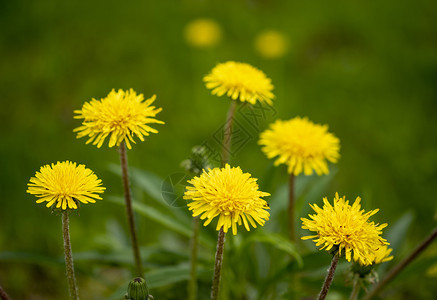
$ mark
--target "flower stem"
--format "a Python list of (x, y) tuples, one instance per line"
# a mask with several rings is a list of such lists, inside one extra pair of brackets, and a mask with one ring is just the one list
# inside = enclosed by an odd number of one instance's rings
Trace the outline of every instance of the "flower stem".
[(356, 300), (358, 296), (360, 288), (360, 280), (358, 275), (356, 275), (354, 276), (353, 287), (349, 300)]
[(318, 296), (318, 300), (322, 300), (326, 298), (328, 291), (333, 280), (335, 271), (338, 263), (339, 258), (338, 253), (335, 253), (333, 258), (329, 269), (320, 293)]
[(197, 248), (198, 244), (199, 226), (199, 219), (198, 217), (194, 217), (192, 223), (193, 231), (193, 235), (191, 241), (191, 253), (190, 278), (188, 286), (188, 299), (191, 300), (196, 300), (197, 298)]
[(11, 300), (11, 299), (6, 292), (5, 292), (1, 286), (0, 287), (0, 299), (5, 300)]
[(218, 234), (217, 248), (216, 252), (215, 261), (214, 271), (213, 282), (211, 293), (211, 300), (218, 300), (221, 272), (223, 258), (223, 254), (225, 239), (225, 233), (223, 229), (223, 227), (222, 226)]
[(385, 276), (383, 280), (378, 283), (363, 299), (367, 300), (371, 299), (383, 290), (384, 287), (392, 280), (409, 264), (422, 252), (426, 249), (437, 236), (437, 228), (435, 228), (427, 238), (406, 258), (402, 261), (396, 266)]
[(141, 260), (137, 236), (135, 225), (134, 215), (132, 205), (132, 199), (128, 171), (127, 155), (126, 150), (126, 146), (124, 142), (122, 142), (119, 147), (121, 167), (122, 171), (122, 176), (124, 191), (125, 200), (127, 216), (131, 238), (132, 245), (137, 277), (143, 277), (142, 260)]
[(232, 129), (232, 125), (236, 107), (237, 105), (237, 100), (231, 100), (231, 104), (227, 114), (226, 122), (224, 128), (224, 136), (222, 152), (222, 167), (224, 167), (228, 162), (229, 164), (231, 149)]
[(71, 244), (70, 239), (69, 226), (69, 222), (68, 211), (64, 210), (62, 213), (63, 236), (64, 242), (64, 249), (66, 268), (66, 272), (69, 288), (70, 299), (75, 300), (79, 299), (78, 290), (74, 269)]
[(290, 174), (289, 181), (289, 197), (288, 218), (288, 225), (289, 237), (291, 241), (296, 241), (295, 224), (295, 176), (292, 174)]

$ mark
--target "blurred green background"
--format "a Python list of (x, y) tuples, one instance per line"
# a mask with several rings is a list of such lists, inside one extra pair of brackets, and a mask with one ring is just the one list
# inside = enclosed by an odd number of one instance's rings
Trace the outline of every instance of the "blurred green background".
[[(110, 252), (121, 243), (110, 238), (118, 234), (128, 240), (124, 209), (106, 198), (121, 195), (121, 180), (108, 166), (119, 161), (116, 148), (85, 146), (85, 139), (77, 140), (72, 130), (81, 123), (73, 118), (73, 111), (92, 98), (102, 99), (113, 88), (132, 88), (147, 97), (157, 94), (156, 106), (164, 108), (157, 118), (167, 123), (155, 126), (159, 131), (128, 152), (130, 165), (155, 174), (159, 178), (182, 172), (179, 163), (189, 156), (191, 147), (212, 138), (224, 122), (229, 100), (211, 95), (201, 80), (216, 63), (233, 60), (249, 63), (264, 71), (275, 86), (274, 112), (263, 119), (257, 130), (250, 130), (246, 143), (232, 158), (233, 164), (259, 178), (262, 189), (273, 194), (287, 179), (285, 168), (273, 168), (257, 146), (258, 130), (264, 130), (275, 118), (288, 119), (298, 115), (328, 126), (341, 140), (341, 157), (323, 193), (302, 203), (302, 215), (309, 213), (306, 202), (321, 202), (321, 196), (332, 198), (335, 190), (351, 199), (361, 195), (365, 209), (381, 208), (374, 220), (393, 224), (402, 218), (410, 220), (404, 242), (394, 251), (396, 263), (428, 234), (436, 223), (437, 143), (436, 93), (437, 87), (437, 2), (429, 0), (407, 1), (239, 1), (137, 1), (122, 3), (118, 1), (0, 1), (0, 83), (2, 108), (0, 112), (1, 151), (0, 248), (0, 284), (16, 299), (63, 299), (66, 294), (66, 284), (63, 274), (60, 218), (41, 205), (37, 205), (33, 196), (26, 194), (26, 183), (43, 164), (64, 160), (74, 160), (94, 170), (107, 188), (103, 201), (82, 207), (79, 216), (72, 216), (71, 224), (73, 251), (79, 253), (90, 251)], [(78, 258), (76, 264), (83, 299), (105, 299), (127, 284), (129, 271), (110, 259), (91, 264)], [(427, 273), (427, 266), (415, 268), (416, 273), (393, 282), (393, 299), (420, 299), (435, 296), (436, 272)], [(222, 38), (216, 46), (204, 49), (192, 48), (184, 39), (184, 28), (192, 19), (212, 18), (221, 26)], [(188, 238), (171, 239), (169, 231), (150, 219), (139, 217), (140, 242), (145, 246), (178, 244), (183, 257), (188, 257)], [(282, 33), (289, 44), (284, 56), (274, 59), (264, 58), (254, 47), (257, 34), (269, 29)], [(156, 288), (155, 299), (182, 299), (186, 282), (181, 281)], [(138, 199), (153, 206), (146, 195), (134, 187)], [(436, 257), (437, 249), (435, 243), (423, 257)], [(152, 269), (161, 262), (152, 262), (145, 267)]]

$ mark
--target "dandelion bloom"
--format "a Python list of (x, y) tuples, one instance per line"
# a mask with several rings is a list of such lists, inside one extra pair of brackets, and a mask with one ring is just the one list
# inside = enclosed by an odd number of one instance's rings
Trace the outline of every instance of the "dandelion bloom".
[(273, 86), (270, 79), (260, 70), (248, 64), (231, 61), (219, 64), (213, 68), (211, 72), (207, 75), (203, 79), (208, 89), (212, 89), (212, 94), (220, 96), (225, 94), (233, 100), (239, 100), (242, 102), (248, 102), (252, 104), (256, 104), (256, 101), (265, 102), (271, 105), (274, 97), (272, 92)]
[(267, 202), (260, 197), (270, 196), (270, 194), (258, 190), (257, 179), (251, 177), (250, 173), (243, 173), (239, 167), (231, 167), (227, 163), (224, 168), (219, 168), (209, 169), (208, 172), (204, 171), (199, 177), (195, 177), (188, 182), (194, 186), (188, 186), (183, 199), (192, 200), (188, 205), (189, 209), (193, 212), (193, 217), (201, 215), (200, 219), (207, 219), (204, 224), (206, 227), (217, 215), (219, 217), (216, 231), (222, 227), (225, 233), (231, 226), (234, 236), (237, 232), (237, 224), (240, 225), (244, 224), (245, 228), (250, 231), (249, 222), (252, 227), (256, 228), (256, 222), (262, 226), (269, 217)]
[(378, 264), (389, 261), (393, 259), (393, 256), (391, 255), (392, 249), (387, 247), (386, 245), (382, 246), (381, 246), (374, 250), (372, 254), (374, 256), (370, 259), (372, 262), (372, 264)]
[(187, 24), (184, 30), (184, 35), (186, 42), (190, 45), (194, 47), (201, 48), (206, 48), (216, 46), (220, 42), (222, 34), (220, 26), (217, 22), (211, 19), (202, 18), (191, 21)]
[(283, 34), (277, 31), (273, 30), (267, 30), (262, 32), (256, 37), (255, 42), (255, 47), (258, 52), (265, 58), (270, 59), (274, 59), (279, 58), (284, 56), (287, 51), (288, 45), (286, 38)]
[(378, 209), (365, 213), (361, 208), (359, 196), (351, 207), (344, 197), (340, 198), (336, 192), (333, 207), (328, 201), (326, 197), (323, 200), (324, 204), (323, 208), (319, 208), (316, 204), (310, 205), (317, 214), (309, 215), (310, 219), (302, 218), (303, 224), (301, 228), (316, 232), (318, 234), (302, 237), (302, 239), (313, 239), (317, 246), (322, 246), (320, 250), (324, 249), (328, 251), (338, 246), (339, 256), (344, 252), (347, 260), (351, 262), (351, 258), (363, 265), (368, 265), (373, 263), (375, 259), (375, 251), (384, 246), (389, 244), (386, 240), (381, 237), (382, 231), (388, 224), (383, 224), (379, 225), (369, 221), (370, 217), (378, 212)]
[(68, 161), (64, 161), (49, 165), (42, 166), (39, 172), (36, 172), (35, 176), (30, 179), (27, 192), (38, 197), (37, 203), (48, 202), (46, 206), (49, 207), (56, 203), (56, 208), (62, 208), (62, 210), (71, 209), (77, 209), (79, 202), (86, 203), (95, 203), (97, 199), (102, 199), (98, 194), (104, 192), (105, 188), (101, 186), (102, 181), (89, 169), (83, 165)]
[(262, 151), (270, 158), (278, 157), (273, 165), (288, 164), (288, 173), (298, 175), (303, 172), (306, 175), (311, 175), (315, 171), (318, 175), (329, 174), (327, 160), (334, 163), (339, 159), (340, 140), (328, 131), (328, 126), (324, 125), (314, 124), (306, 118), (297, 117), (287, 121), (278, 120), (274, 123), (270, 125), (270, 128), (261, 133), (259, 143), (262, 147)]
[(77, 138), (88, 136), (87, 144), (93, 142), (99, 149), (109, 135), (109, 147), (118, 146), (124, 141), (129, 149), (131, 149), (131, 142), (135, 143), (133, 138), (135, 134), (141, 141), (144, 141), (144, 136), (148, 136), (150, 132), (157, 133), (158, 131), (147, 124), (154, 123), (163, 124), (165, 123), (154, 118), (162, 109), (151, 106), (156, 97), (155, 95), (143, 102), (144, 98), (143, 94), (138, 94), (132, 89), (125, 91), (120, 89), (117, 93), (114, 89), (104, 98), (100, 100), (92, 99), (91, 101), (84, 104), (81, 110), (75, 110), (76, 115), (74, 119), (84, 119), (81, 126), (75, 129), (74, 132), (78, 132)]

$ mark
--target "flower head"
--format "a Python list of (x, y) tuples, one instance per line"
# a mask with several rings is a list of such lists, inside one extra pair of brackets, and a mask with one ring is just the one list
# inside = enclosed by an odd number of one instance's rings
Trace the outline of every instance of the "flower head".
[(49, 207), (56, 203), (56, 208), (61, 208), (62, 210), (71, 209), (77, 209), (79, 202), (86, 203), (95, 203), (97, 199), (102, 199), (98, 194), (103, 192), (105, 188), (101, 186), (101, 180), (89, 169), (82, 165), (77, 165), (75, 162), (66, 161), (48, 165), (42, 166), (39, 172), (36, 172), (35, 176), (30, 179), (27, 192), (38, 197), (37, 203), (48, 202), (46, 206)]
[(267, 30), (260, 33), (256, 38), (255, 43), (255, 47), (258, 52), (265, 58), (270, 59), (275, 59), (284, 56), (287, 51), (288, 47), (286, 37), (281, 33), (277, 31), (273, 30)]
[(298, 175), (303, 172), (306, 175), (311, 175), (315, 171), (318, 175), (329, 174), (327, 160), (334, 163), (338, 160), (340, 147), (338, 138), (328, 131), (327, 125), (314, 124), (306, 118), (297, 117), (287, 121), (278, 120), (274, 123), (270, 125), (270, 128), (261, 133), (259, 143), (262, 147), (262, 151), (270, 158), (278, 157), (275, 162), (274, 165), (284, 164), (288, 164), (288, 173)]
[(216, 229), (219, 230), (222, 226), (225, 233), (231, 226), (234, 236), (237, 232), (237, 225), (244, 225), (247, 230), (250, 230), (249, 223), (256, 229), (256, 222), (262, 226), (269, 217), (267, 202), (260, 197), (270, 196), (269, 194), (258, 190), (257, 179), (251, 177), (250, 173), (243, 173), (239, 167), (230, 167), (227, 163), (224, 168), (219, 168), (209, 169), (208, 172), (204, 171), (199, 177), (195, 177), (188, 182), (194, 186), (188, 186), (183, 198), (189, 200), (194, 200), (188, 204), (189, 210), (193, 211), (193, 217), (201, 215), (200, 219), (207, 219), (204, 224), (206, 227), (216, 216), (220, 216), (218, 222)]
[(117, 93), (113, 90), (104, 98), (100, 100), (92, 99), (91, 101), (84, 104), (81, 110), (75, 110), (76, 115), (74, 119), (84, 119), (81, 126), (75, 129), (74, 132), (78, 132), (77, 138), (88, 136), (87, 144), (93, 142), (99, 149), (109, 135), (109, 147), (118, 146), (124, 141), (129, 149), (131, 149), (131, 142), (135, 143), (133, 138), (135, 134), (141, 141), (144, 141), (144, 136), (148, 136), (150, 132), (157, 133), (158, 131), (147, 124), (154, 123), (163, 124), (165, 123), (154, 118), (162, 109), (151, 106), (156, 97), (155, 95), (143, 102), (144, 98), (143, 94), (138, 94), (132, 89), (125, 91), (120, 89)]
[(208, 89), (212, 89), (212, 93), (221, 96), (225, 94), (235, 100), (239, 100), (242, 102), (247, 102), (254, 104), (258, 101), (272, 104), (272, 100), (274, 96), (272, 92), (273, 88), (271, 81), (263, 72), (248, 64), (231, 61), (219, 64), (213, 68), (210, 74), (206, 75), (203, 80), (204, 80)]
[(389, 244), (386, 240), (381, 237), (382, 231), (388, 224), (383, 224), (379, 225), (369, 221), (370, 217), (378, 212), (378, 209), (365, 213), (361, 210), (360, 197), (357, 198), (352, 206), (345, 199), (345, 197), (340, 198), (336, 192), (333, 207), (328, 201), (326, 197), (323, 200), (324, 204), (323, 208), (319, 208), (316, 204), (310, 205), (317, 214), (309, 215), (310, 219), (302, 218), (303, 224), (301, 228), (316, 232), (316, 235), (302, 237), (302, 239), (313, 239), (317, 246), (322, 246), (320, 250), (325, 249), (328, 251), (337, 246), (340, 255), (344, 252), (347, 260), (351, 262), (351, 258), (363, 265), (369, 265), (375, 263), (375, 253), (384, 246)]
[(186, 42), (190, 45), (194, 47), (201, 48), (206, 48), (216, 46), (220, 41), (222, 35), (220, 26), (215, 20), (205, 18), (201, 18), (192, 21), (187, 24), (184, 30), (184, 34)]
[(378, 264), (389, 261), (393, 259), (393, 255), (391, 255), (392, 249), (387, 247), (387, 245), (383, 245), (374, 250), (372, 254), (373, 256), (371, 260), (372, 262), (372, 264)]

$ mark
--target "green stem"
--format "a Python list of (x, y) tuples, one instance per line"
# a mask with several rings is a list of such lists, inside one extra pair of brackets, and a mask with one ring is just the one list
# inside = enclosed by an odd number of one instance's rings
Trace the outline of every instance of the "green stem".
[(122, 176), (127, 216), (130, 233), (135, 264), (137, 277), (143, 277), (142, 261), (141, 259), (137, 237), (133, 210), (132, 205), (132, 197), (130, 187), (129, 177), (128, 172), (128, 166), (127, 159), (126, 146), (124, 142), (122, 142), (119, 147), (121, 167), (122, 171)]
[(64, 244), (64, 248), (66, 268), (66, 273), (68, 282), (70, 298), (72, 300), (78, 300), (79, 298), (78, 289), (75, 275), (74, 271), (74, 267), (72, 253), (69, 229), (69, 224), (68, 211), (64, 210), (62, 213), (63, 236)]
[(295, 224), (295, 176), (292, 174), (290, 174), (289, 181), (289, 196), (288, 217), (288, 225), (289, 237), (291, 241), (296, 241)]
[(225, 233), (223, 229), (223, 227), (221, 227), (221, 228), (218, 235), (217, 248), (215, 259), (213, 282), (211, 293), (211, 300), (218, 300), (221, 272), (223, 258), (223, 254), (225, 239)]
[(339, 258), (338, 253), (334, 254), (334, 255), (329, 269), (320, 293), (318, 297), (318, 300), (324, 300), (326, 297), (329, 289), (334, 277), (335, 272), (338, 262)]
[(231, 102), (229, 110), (228, 110), (226, 122), (224, 128), (224, 138), (222, 152), (222, 167), (224, 167), (230, 160), (231, 147), (232, 131), (232, 125), (235, 112), (238, 100), (231, 100)]
[(378, 283), (363, 299), (366, 300), (372, 299), (374, 297), (383, 290), (384, 287), (392, 280), (409, 264), (421, 253), (426, 249), (437, 236), (437, 228), (435, 228), (427, 238), (407, 257), (396, 266), (385, 276), (383, 280)]
[(188, 299), (191, 300), (196, 300), (197, 298), (197, 249), (198, 245), (199, 225), (199, 219), (198, 217), (194, 217), (192, 222), (193, 230), (193, 234), (191, 242), (191, 253), (190, 278), (188, 286)]
[(354, 275), (353, 289), (352, 290), (349, 300), (356, 300), (358, 296), (360, 288), (360, 280), (358, 275)]

